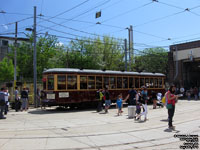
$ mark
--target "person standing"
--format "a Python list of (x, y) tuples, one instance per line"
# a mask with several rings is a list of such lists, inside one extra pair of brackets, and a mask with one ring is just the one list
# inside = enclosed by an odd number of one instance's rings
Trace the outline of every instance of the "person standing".
[(110, 95), (110, 94), (107, 88), (106, 87), (104, 95), (105, 97), (105, 113), (108, 113), (108, 110), (111, 104)]
[(6, 105), (5, 103), (5, 109), (4, 114), (7, 115), (9, 103), (9, 99), (10, 93), (9, 95), (8, 89), (5, 89), (4, 93), (5, 91), (5, 101)]
[(196, 102), (198, 98), (198, 90), (196, 86), (193, 91)]
[(23, 87), (23, 89), (21, 93), (22, 105), (21, 111), (25, 110), (26, 112), (27, 110), (27, 108), (28, 104), (27, 106), (28, 100), (28, 94), (25, 87), (24, 89)]
[(171, 85), (168, 92), (166, 94), (166, 98), (168, 102), (167, 101), (168, 116), (168, 123), (169, 129), (170, 129), (174, 130), (175, 128), (176, 127), (172, 125), (172, 122), (175, 111), (175, 103), (177, 102), (178, 96), (176, 95), (174, 95), (176, 88), (174, 85)]
[(102, 110), (102, 102), (103, 96), (102, 91), (103, 90), (99, 89), (98, 90), (96, 93), (96, 98), (98, 102), (97, 108), (97, 112), (103, 111)]
[(142, 105), (144, 109), (144, 110), (141, 114), (141, 116), (144, 115), (144, 121), (148, 120), (147, 119), (148, 107), (147, 109), (148, 95), (147, 88), (146, 87), (142, 87), (141, 97), (142, 99)]
[(126, 98), (125, 97), (125, 102), (128, 98), (129, 100), (129, 105), (136, 105), (136, 95), (137, 93), (135, 89), (134, 90), (134, 86), (133, 85), (131, 91), (130, 89)]
[(40, 97), (41, 99), (41, 92), (39, 88), (37, 88), (37, 107), (39, 107), (41, 102)]
[(189, 90), (188, 91), (187, 89), (186, 94), (189, 102), (191, 99), (191, 91)]
[(120, 114), (121, 116), (123, 111), (122, 110), (123, 101), (122, 98), (122, 94), (121, 94), (119, 95), (118, 95), (116, 103), (116, 108), (117, 106), (118, 111), (117, 115), (119, 116)]
[(15, 99), (15, 110), (17, 113), (20, 108), (21, 106), (19, 95), (18, 87), (15, 87), (15, 93), (14, 91)]
[(4, 117), (3, 112), (5, 108), (5, 103), (6, 105), (5, 100), (5, 95), (4, 88), (1, 88), (0, 95), (0, 119), (6, 119), (6, 117)]
[(153, 109), (156, 109), (157, 105), (157, 95), (155, 91), (152, 91), (152, 95), (153, 105)]
[(29, 88), (27, 86), (26, 91), (28, 93), (27, 106), (27, 111), (29, 108)]

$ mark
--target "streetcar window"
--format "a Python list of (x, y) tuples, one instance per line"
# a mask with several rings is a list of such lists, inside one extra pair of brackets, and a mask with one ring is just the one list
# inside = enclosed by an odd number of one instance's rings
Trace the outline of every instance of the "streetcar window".
[(154, 78), (150, 78), (150, 88), (154, 88)]
[(46, 82), (46, 77), (45, 77), (42, 79), (43, 83), (43, 90), (46, 90), (47, 80)]
[(144, 86), (145, 85), (144, 80), (144, 78), (140, 78), (140, 87)]
[(102, 89), (102, 77), (100, 76), (96, 76), (96, 89)]
[(116, 78), (114, 77), (110, 77), (110, 88), (112, 89), (116, 89)]
[(48, 81), (48, 90), (54, 90), (54, 76), (53, 75), (49, 75), (47, 79)]
[(109, 88), (109, 77), (104, 77), (104, 88)]
[(139, 78), (135, 78), (135, 86), (136, 88), (140, 88), (139, 82)]
[(164, 87), (162, 85), (162, 78), (159, 78), (158, 80), (158, 84), (159, 88), (160, 88)]
[(67, 78), (67, 84), (68, 82), (67, 87), (69, 89), (77, 89), (77, 76), (72, 75), (68, 75)]
[(93, 76), (88, 76), (88, 89), (95, 89), (95, 77)]
[(150, 86), (150, 82), (149, 78), (145, 78), (145, 85), (148, 89)]
[(128, 88), (128, 77), (123, 77), (123, 88)]
[(129, 88), (135, 87), (134, 86), (134, 78), (133, 77), (129, 77)]
[(80, 76), (80, 89), (87, 89), (87, 76)]
[(156, 78), (155, 77), (154, 82), (155, 88), (158, 88), (158, 79)]
[(122, 88), (122, 77), (117, 77), (117, 88)]
[(64, 75), (58, 75), (57, 78), (57, 82), (58, 86), (57, 84), (58, 90), (66, 90), (66, 76)]

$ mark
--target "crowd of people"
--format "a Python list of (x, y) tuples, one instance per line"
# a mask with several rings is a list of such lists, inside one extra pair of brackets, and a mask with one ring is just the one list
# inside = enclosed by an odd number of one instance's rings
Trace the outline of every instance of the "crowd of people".
[(175, 89), (176, 93), (181, 94), (183, 94), (183, 97), (181, 98), (187, 98), (189, 101), (193, 99), (196, 100), (200, 100), (200, 87), (194, 87), (196, 86), (188, 88), (184, 88), (182, 85), (180, 88), (177, 88)]
[[(29, 107), (29, 89), (24, 87), (24, 89), (23, 87), (20, 93), (17, 86), (16, 88), (15, 86), (14, 97), (14, 108), (16, 112), (21, 111), (27, 111)], [(0, 95), (0, 119), (6, 119), (5, 114), (6, 116), (9, 110), (10, 102), (10, 96), (9, 92), (7, 88), (1, 88)], [(40, 104), (40, 91), (41, 90), (37, 89), (37, 96), (38, 104)]]
[[(123, 103), (127, 102), (128, 98), (129, 100), (129, 105), (131, 105), (135, 106), (136, 109), (134, 118), (137, 120), (141, 121), (141, 117), (144, 116), (144, 121), (146, 121), (147, 120), (148, 108), (147, 109), (148, 105), (147, 104), (149, 99), (148, 94), (147, 88), (145, 86), (141, 87), (141, 90), (137, 90), (137, 91), (133, 88), (128, 92), (127, 96), (123, 99), (122, 94), (119, 94), (117, 97), (116, 102), (117, 114), (118, 116), (122, 115), (123, 111), (122, 109), (123, 107)], [(174, 130), (175, 130), (175, 126), (173, 126), (172, 122), (175, 111), (175, 105), (182, 94), (178, 93), (176, 88), (175, 85), (172, 84), (169, 88), (169, 89), (162, 97), (162, 94), (161, 93), (157, 93), (153, 91), (152, 90), (151, 97), (151, 98), (153, 102), (153, 109), (156, 109), (156, 106), (166, 107), (168, 111), (168, 128)], [(108, 89), (100, 90), (100, 88), (97, 92), (97, 97), (99, 100), (98, 106), (97, 108), (97, 112), (103, 111), (103, 103), (105, 99), (105, 110), (104, 108), (105, 113), (108, 113), (108, 110), (111, 104), (110, 97), (110, 95)], [(164, 98), (165, 99), (164, 103), (162, 103), (162, 99)]]
[[(133, 105), (137, 106), (136, 114), (135, 119), (141, 119), (141, 116), (144, 116), (144, 121), (148, 120), (147, 119), (147, 114), (148, 110), (147, 108), (148, 98), (148, 94), (147, 89), (146, 87), (142, 87), (141, 90), (136, 91), (133, 87), (130, 91), (129, 91), (127, 96), (123, 100), (122, 93), (120, 93), (117, 97), (116, 102), (117, 114), (118, 116), (122, 115), (123, 111), (122, 109), (123, 107), (123, 103), (125, 103), (129, 98), (129, 105)], [(108, 110), (111, 104), (110, 95), (110, 94), (107, 88), (106, 88), (103, 90), (99, 89), (97, 92), (97, 98), (99, 101), (98, 100), (97, 112), (99, 112), (103, 110), (103, 102), (105, 102), (105, 110), (104, 108), (105, 113), (108, 113)], [(140, 111), (143, 110), (142, 112)]]
[[(177, 88), (173, 85), (171, 85), (168, 91), (163, 96), (165, 100), (164, 104), (161, 102), (162, 98), (162, 94), (152, 91), (151, 96), (151, 98), (153, 102), (153, 109), (156, 109), (157, 106), (165, 106), (168, 110), (168, 125), (170, 129), (175, 129), (175, 128), (172, 124), (172, 122), (175, 110), (175, 105), (178, 101), (178, 99), (180, 95), (187, 96), (189, 101), (190, 100), (192, 95), (196, 101), (200, 96), (200, 89), (196, 88), (196, 87), (192, 89), (192, 87), (190, 90), (186, 90), (182, 87), (179, 89)], [(136, 119), (134, 120), (141, 120), (141, 117), (144, 116), (144, 121), (148, 120), (147, 119), (148, 109), (148, 105), (147, 104), (149, 99), (148, 94), (147, 88), (144, 86), (142, 86), (141, 89), (136, 91), (133, 86), (132, 88), (127, 94), (127, 96), (123, 99), (122, 93), (120, 93), (117, 97), (116, 102), (117, 114), (118, 116), (122, 115), (123, 111), (123, 103), (127, 102), (129, 100), (128, 104), (132, 106), (135, 106), (136, 109), (134, 118)], [(27, 88), (23, 88), (21, 92), (19, 94), (18, 87), (15, 87), (14, 95), (15, 101), (15, 105), (14, 107), (16, 112), (19, 111), (27, 111), (29, 106), (28, 105), (28, 92), (29, 92)], [(96, 99), (97, 97), (98, 101), (97, 112), (101, 112), (104, 108), (105, 113), (108, 113), (109, 107), (110, 109), (111, 102), (109, 90), (106, 88), (102, 90), (100, 88), (97, 92)], [(5, 114), (6, 116), (9, 110), (9, 108), (8, 110), (10, 104), (9, 102), (10, 96), (9, 92), (7, 88), (1, 88), (0, 95), (0, 119), (6, 119)], [(37, 95), (40, 97), (40, 93), (38, 89)], [(102, 104), (105, 103), (105, 105)]]

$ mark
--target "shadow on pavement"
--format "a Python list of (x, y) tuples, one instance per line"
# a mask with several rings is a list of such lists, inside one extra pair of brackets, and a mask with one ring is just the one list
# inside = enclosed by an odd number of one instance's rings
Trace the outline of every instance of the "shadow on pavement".
[(168, 128), (163, 131), (165, 132), (172, 132), (173, 130)]
[[(35, 110), (29, 110), (29, 112), (27, 113), (39, 115), (44, 114), (59, 113), (68, 113), (73, 112), (73, 113), (77, 112), (92, 111), (92, 113), (106, 114), (105, 113), (104, 111), (98, 112), (96, 112), (97, 107), (96, 109), (96, 107), (92, 108), (81, 108), (77, 107), (73, 108), (69, 109), (71, 108), (58, 107), (54, 106), (52, 107), (46, 107), (46, 109), (43, 109), (39, 108)], [(113, 105), (109, 108), (112, 109), (116, 109), (115, 106), (116, 105)]]
[(168, 122), (168, 119), (163, 119), (159, 121), (165, 122)]
[(53, 108), (39, 109), (33, 110), (29, 110), (29, 111), (28, 113), (37, 115), (41, 115), (45, 114), (43, 115), (47, 114), (58, 113), (69, 113), (73, 112), (74, 113), (79, 112), (83, 111), (82, 112), (90, 110), (95, 110), (93, 109), (80, 109), (76, 108), (72, 109), (59, 107), (55, 107)]
[(163, 131), (165, 132), (172, 132), (179, 133), (181, 131), (177, 130), (173, 130), (168, 128)]

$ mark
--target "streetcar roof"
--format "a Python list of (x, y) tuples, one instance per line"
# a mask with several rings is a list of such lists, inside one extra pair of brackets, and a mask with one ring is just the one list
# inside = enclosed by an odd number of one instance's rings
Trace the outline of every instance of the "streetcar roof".
[(165, 76), (165, 75), (161, 73), (157, 73), (143, 72), (132, 72), (124, 71), (120, 71), (104, 70), (106, 71), (102, 70), (98, 70), (86, 69), (80, 70), (82, 69), (68, 68), (51, 68), (53, 69), (48, 69), (43, 72), (43, 74), (50, 73), (81, 73), (96, 74), (111, 74), (126, 75), (136, 75), (151, 76)]

